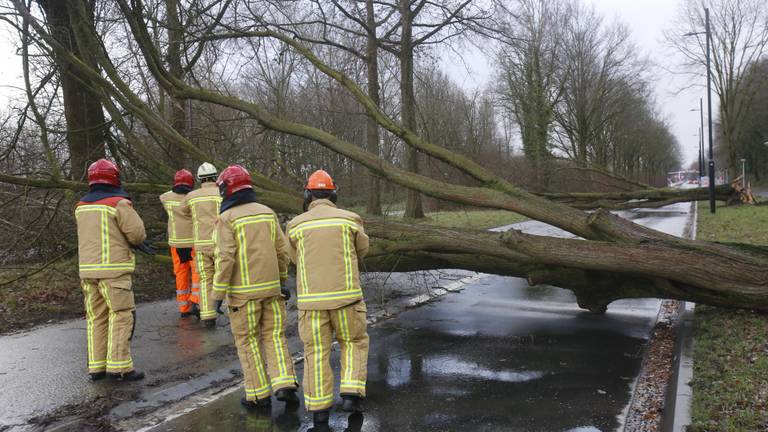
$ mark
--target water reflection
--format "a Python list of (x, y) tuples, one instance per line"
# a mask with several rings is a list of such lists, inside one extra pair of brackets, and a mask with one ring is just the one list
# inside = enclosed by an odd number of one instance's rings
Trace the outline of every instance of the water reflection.
[(489, 369), (477, 363), (471, 362), (463, 361), (451, 356), (444, 355), (429, 357), (424, 364), (424, 372), (429, 375), (438, 376), (456, 376), (469, 377), (480, 380), (489, 380), (516, 383), (526, 382), (544, 377), (548, 373), (541, 371), (523, 371), (503, 370), (497, 371)]

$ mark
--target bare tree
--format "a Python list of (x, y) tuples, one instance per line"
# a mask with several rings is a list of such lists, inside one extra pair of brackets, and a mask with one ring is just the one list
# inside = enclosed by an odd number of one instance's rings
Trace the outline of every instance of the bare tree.
[[(719, 112), (720, 128), (727, 150), (729, 167), (737, 167), (740, 157), (737, 153), (737, 144), (742, 135), (744, 118), (751, 99), (752, 88), (755, 84), (754, 77), (749, 71), (767, 51), (768, 47), (768, 3), (763, 0), (686, 0), (681, 3), (676, 22), (665, 34), (668, 43), (686, 59), (682, 65), (687, 73), (697, 77), (705, 77), (707, 69), (706, 62), (706, 39), (703, 34), (705, 27), (704, 8), (709, 8), (712, 40), (711, 55), (712, 62), (711, 69), (714, 90), (719, 99)], [(689, 33), (696, 33), (695, 37), (685, 36)]]

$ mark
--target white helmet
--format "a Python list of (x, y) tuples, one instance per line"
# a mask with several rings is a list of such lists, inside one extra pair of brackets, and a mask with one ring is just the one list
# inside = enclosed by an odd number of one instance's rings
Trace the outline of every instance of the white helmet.
[(201, 180), (205, 178), (215, 177), (217, 174), (217, 170), (215, 166), (207, 162), (203, 162), (199, 167), (197, 171), (197, 180)]

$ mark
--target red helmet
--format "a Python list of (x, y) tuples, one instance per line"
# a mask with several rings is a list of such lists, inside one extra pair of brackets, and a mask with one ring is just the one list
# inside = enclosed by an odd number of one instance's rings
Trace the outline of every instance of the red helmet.
[(332, 178), (326, 171), (322, 170), (317, 170), (309, 177), (306, 185), (304, 189), (311, 190), (336, 190), (336, 188)]
[(87, 173), (89, 186), (96, 184), (106, 184), (117, 187), (121, 185), (120, 176), (120, 170), (114, 162), (102, 158), (92, 163), (88, 168)]
[(173, 186), (185, 185), (190, 187), (194, 187), (194, 178), (192, 174), (189, 170), (185, 169), (181, 169), (176, 172), (174, 176), (174, 182)]
[(243, 167), (239, 165), (231, 165), (222, 171), (218, 177), (216, 183), (224, 194), (225, 197), (229, 197), (234, 193), (244, 189), (252, 189), (252, 179), (250, 173)]

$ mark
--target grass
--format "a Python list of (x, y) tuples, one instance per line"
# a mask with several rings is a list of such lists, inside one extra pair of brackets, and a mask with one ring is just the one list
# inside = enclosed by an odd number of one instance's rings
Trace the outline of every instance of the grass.
[[(694, 345), (694, 366), (692, 414), (692, 423), (687, 430), (691, 432), (738, 431), (768, 431), (768, 315), (744, 310), (735, 310), (697, 305), (695, 314), (696, 322)], [(706, 203), (700, 203), (697, 238), (709, 240), (750, 243), (761, 245), (768, 245), (768, 207), (760, 206), (719, 207), (715, 215), (710, 214)]]
[[(84, 316), (83, 307), (83, 300), (77, 268), (77, 259), (73, 258), (62, 260), (34, 275), (0, 287), (0, 334), (9, 331), (27, 328), (37, 324)], [(137, 258), (137, 270), (134, 274), (133, 286), (136, 303), (161, 299), (169, 299), (175, 297), (175, 288), (172, 275), (171, 264), (160, 263), (139, 254)], [(25, 269), (0, 269), (0, 282), (11, 280), (29, 271)]]
[(527, 220), (527, 218), (516, 213), (502, 210), (472, 210), (470, 211), (459, 210), (455, 211), (448, 211), (429, 213), (422, 223), (450, 228), (463, 228), (488, 229), (519, 222)]

